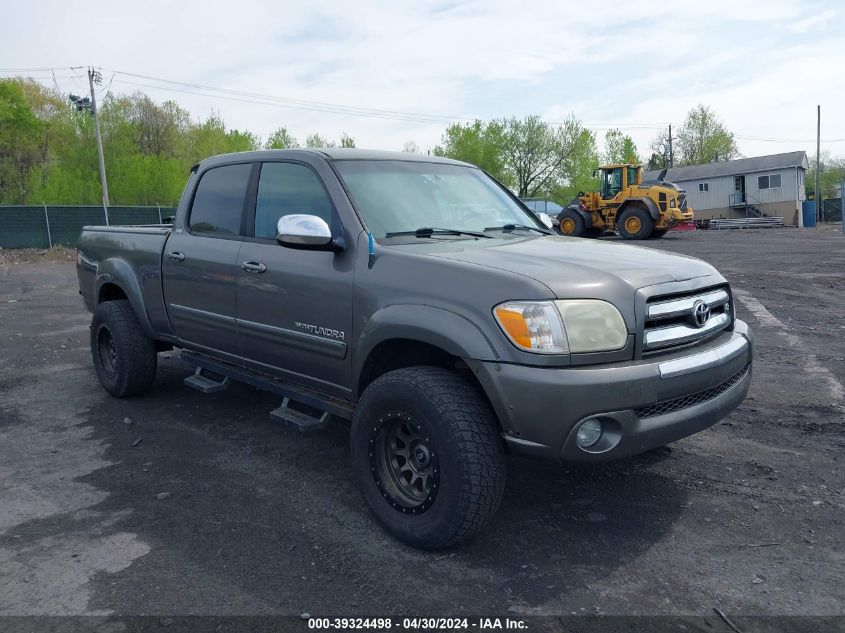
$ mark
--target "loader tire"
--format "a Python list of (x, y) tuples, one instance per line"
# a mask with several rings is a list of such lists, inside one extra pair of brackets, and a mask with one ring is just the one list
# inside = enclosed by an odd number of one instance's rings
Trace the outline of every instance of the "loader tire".
[(587, 233), (587, 231), (584, 219), (579, 212), (572, 209), (565, 209), (559, 214), (558, 219), (560, 223), (559, 228), (561, 235), (576, 237), (584, 237)]
[(646, 209), (639, 207), (630, 207), (621, 213), (617, 220), (617, 231), (624, 239), (631, 240), (642, 240), (647, 239), (652, 235), (654, 228), (654, 221)]

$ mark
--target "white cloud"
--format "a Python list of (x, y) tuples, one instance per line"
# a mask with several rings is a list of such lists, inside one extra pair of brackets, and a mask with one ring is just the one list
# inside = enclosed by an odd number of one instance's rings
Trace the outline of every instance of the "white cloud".
[[(14, 3), (0, 28), (0, 57), (5, 67), (33, 67), (87, 64), (242, 91), (383, 110), (488, 118), (539, 112), (557, 121), (571, 112), (587, 123), (626, 123), (642, 150), (657, 131), (641, 124), (681, 123), (687, 110), (700, 102), (713, 106), (730, 128), (750, 136), (812, 138), (814, 104), (820, 101), (828, 115), (824, 136), (845, 139), (845, 122), (834, 120), (835, 107), (844, 97), (839, 73), (842, 28), (821, 28), (842, 19), (834, 2), (712, 0), (708, 1), (655, 3), (644, 0), (608, 5), (530, 0), (411, 3), (370, 0), (344, 4), (323, 0), (307, 4), (264, 0), (229, 2), (110, 2), (90, 0), (83, 9), (66, 2)], [(335, 138), (347, 131), (363, 146), (399, 149), (409, 139), (428, 149), (439, 141), (444, 125), (356, 116), (242, 102), (130, 85), (121, 81), (151, 84), (148, 80), (117, 76), (111, 89), (128, 92), (140, 88), (159, 100), (174, 98), (199, 118), (218, 110), (230, 126), (266, 135), (282, 124), (302, 139), (313, 131)], [(740, 141), (745, 154), (794, 149), (793, 145)], [(57, 71), (62, 90), (79, 92), (85, 83)], [(829, 146), (833, 153), (845, 153), (845, 144)]]

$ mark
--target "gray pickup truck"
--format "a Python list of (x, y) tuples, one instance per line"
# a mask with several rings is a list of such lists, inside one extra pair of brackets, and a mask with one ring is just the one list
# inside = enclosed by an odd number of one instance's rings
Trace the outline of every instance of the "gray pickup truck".
[(176, 347), (195, 371), (185, 383), (204, 392), (223, 390), (233, 379), (279, 395), (282, 403), (271, 415), (301, 430), (318, 429), (334, 417), (350, 421), (351, 465), (369, 507), (388, 532), (417, 548), (445, 548), (478, 532), (496, 512), (504, 487), (506, 451), (565, 461), (601, 461), (640, 453), (706, 429), (733, 410), (745, 397), (751, 380), (752, 338), (747, 325), (736, 318), (730, 285), (711, 265), (692, 258), (629, 245), (556, 236), (506, 188), (472, 165), (433, 157), (347, 149), (252, 151), (211, 158), (194, 167), (172, 225), (84, 228), (78, 250), (79, 290), (93, 316), (90, 341), (94, 366), (104, 388), (116, 398), (141, 394), (153, 387), (158, 352)]

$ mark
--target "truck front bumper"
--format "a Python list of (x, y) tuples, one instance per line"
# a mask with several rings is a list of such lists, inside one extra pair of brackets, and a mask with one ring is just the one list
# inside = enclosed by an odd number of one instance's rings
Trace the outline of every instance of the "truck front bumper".
[[(600, 461), (633, 455), (664, 445), (708, 428), (727, 415), (743, 401), (751, 383), (753, 339), (746, 323), (736, 320), (733, 330), (704, 345), (655, 358), (599, 366), (551, 368), (473, 361), (473, 367), (499, 418), (508, 444), (514, 452), (566, 461)], [(587, 420), (596, 418), (602, 423), (602, 436), (595, 445), (583, 449), (576, 441), (577, 428)]]

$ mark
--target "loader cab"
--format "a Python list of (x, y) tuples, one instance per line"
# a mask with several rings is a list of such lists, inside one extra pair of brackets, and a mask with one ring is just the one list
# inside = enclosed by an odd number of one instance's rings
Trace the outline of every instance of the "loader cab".
[(601, 187), (601, 198), (605, 200), (611, 199), (617, 196), (624, 188), (633, 186), (639, 184), (641, 179), (641, 167), (636, 165), (626, 165), (607, 165), (599, 168)]
[(599, 169), (601, 182), (601, 198), (606, 200), (613, 198), (620, 193), (623, 187), (623, 175), (624, 166), (604, 166)]

